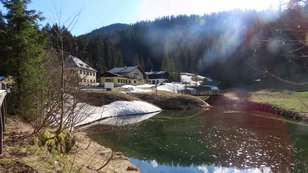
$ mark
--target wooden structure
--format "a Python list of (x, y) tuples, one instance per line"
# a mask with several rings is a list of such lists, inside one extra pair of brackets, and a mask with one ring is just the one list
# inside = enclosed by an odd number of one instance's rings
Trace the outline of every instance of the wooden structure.
[(0, 155), (4, 154), (3, 153), (3, 135), (5, 127), (5, 118), (7, 115), (7, 99), (6, 94), (7, 96), (7, 91), (5, 90), (0, 90), (0, 110), (1, 108), (0, 115)]

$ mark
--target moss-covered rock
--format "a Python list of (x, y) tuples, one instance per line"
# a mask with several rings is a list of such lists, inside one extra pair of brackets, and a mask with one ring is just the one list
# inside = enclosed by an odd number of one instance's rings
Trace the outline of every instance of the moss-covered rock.
[(48, 151), (52, 153), (69, 153), (72, 149), (75, 144), (75, 139), (71, 134), (69, 131), (62, 131), (60, 134), (56, 135), (47, 130), (43, 130), (45, 131), (40, 132), (34, 140), (34, 144), (40, 146), (40, 147), (44, 146), (47, 147)]

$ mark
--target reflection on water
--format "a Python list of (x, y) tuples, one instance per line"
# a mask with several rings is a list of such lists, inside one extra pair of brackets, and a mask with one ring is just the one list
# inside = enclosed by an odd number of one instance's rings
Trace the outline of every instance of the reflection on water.
[(142, 115), (138, 115), (124, 116), (117, 116), (108, 118), (101, 121), (100, 120), (100, 124), (109, 125), (117, 126), (121, 126), (131, 124), (135, 124), (145, 120), (154, 116), (160, 113), (161, 112), (154, 112), (156, 113), (151, 113)]
[(132, 162), (138, 166), (143, 172), (217, 172), (308, 172), (308, 127), (303, 125), (293, 124), (280, 120), (274, 115), (261, 112), (235, 112), (225, 111), (221, 109), (212, 109), (212, 110), (197, 114), (185, 112), (163, 112), (153, 117), (135, 125), (115, 128), (111, 130), (106, 130), (92, 134), (91, 137), (97, 141), (108, 146), (116, 145), (114, 142), (119, 135), (123, 138), (120, 144), (120, 150), (130, 157)]
[(209, 173), (213, 172), (218, 173), (233, 173), (237, 172), (254, 173), (267, 173), (272, 172), (270, 168), (268, 167), (256, 168), (240, 169), (233, 167), (226, 167), (211, 165), (204, 165), (196, 166), (192, 165), (185, 167), (179, 165), (175, 165), (169, 166), (162, 164), (163, 165), (158, 164), (155, 160), (149, 161), (140, 160), (136, 159), (131, 159), (131, 162), (134, 164), (145, 173), (162, 173), (160, 172), (169, 173)]

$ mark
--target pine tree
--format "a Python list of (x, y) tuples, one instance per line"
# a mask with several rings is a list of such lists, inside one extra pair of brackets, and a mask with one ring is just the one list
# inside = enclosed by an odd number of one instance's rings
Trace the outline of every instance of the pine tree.
[(135, 54), (133, 59), (133, 63), (132, 61), (133, 66), (139, 66), (140, 68), (140, 63), (138, 54)]
[(121, 67), (122, 65), (123, 67), (123, 57), (120, 50), (118, 49), (116, 49), (116, 59), (115, 66)]
[(112, 59), (111, 48), (110, 44), (108, 42), (104, 42), (103, 46), (104, 50), (103, 52), (104, 56), (104, 57), (106, 64), (107, 69), (109, 69), (113, 67)]
[(8, 49), (7, 45), (5, 41), (6, 35), (6, 24), (4, 20), (4, 17), (1, 11), (0, 12), (0, 56), (0, 74), (2, 75), (6, 75), (8, 74), (8, 70), (7, 66), (8, 62), (7, 53), (8, 53), (7, 49)]
[(95, 68), (99, 71), (98, 72), (99, 77), (105, 70), (106, 72), (106, 67), (103, 51), (103, 43), (98, 35), (95, 39), (94, 43), (92, 44), (94, 44), (92, 48), (93, 48), (92, 55), (93, 60), (91, 61), (95, 63), (94, 68)]
[(5, 16), (7, 23), (7, 28), (5, 42), (10, 49), (7, 57), (10, 62), (10, 74), (15, 78), (15, 84), (13, 89), (14, 103), (14, 107), (17, 112), (30, 120), (41, 114), (43, 107), (44, 95), (42, 94), (44, 90), (44, 81), (45, 77), (42, 68), (42, 63), (41, 59), (44, 54), (44, 42), (37, 23), (41, 16), (33, 10), (27, 10), (27, 5), (31, 0), (1, 0), (2, 4), (9, 10)]
[(143, 70), (145, 70), (145, 62), (143, 58), (141, 56), (140, 61), (140, 68)]
[(169, 72), (170, 70), (170, 60), (168, 54), (165, 54), (162, 62), (161, 69), (161, 70)]
[(153, 69), (153, 65), (149, 56), (146, 61), (146, 63), (145, 67), (146, 65), (145, 70), (147, 71), (151, 71)]
[(170, 58), (168, 54), (165, 54), (165, 55), (162, 62), (161, 70), (166, 71), (170, 74), (169, 79), (172, 81), (178, 81), (179, 79), (179, 73), (175, 65), (173, 58)]

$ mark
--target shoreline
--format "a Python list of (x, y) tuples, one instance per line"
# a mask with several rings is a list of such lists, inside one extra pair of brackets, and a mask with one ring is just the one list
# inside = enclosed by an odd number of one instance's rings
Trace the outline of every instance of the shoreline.
[(244, 110), (248, 111), (249, 110), (262, 111), (264, 112), (276, 114), (283, 118), (287, 119), (301, 122), (308, 123), (308, 118), (302, 114), (298, 112), (275, 105), (267, 103), (262, 103), (248, 100), (248, 99), (243, 98), (239, 98), (235, 99), (224, 95), (222, 96), (212, 96), (205, 100), (208, 103), (213, 106), (222, 106), (228, 108), (235, 108), (240, 110)]

